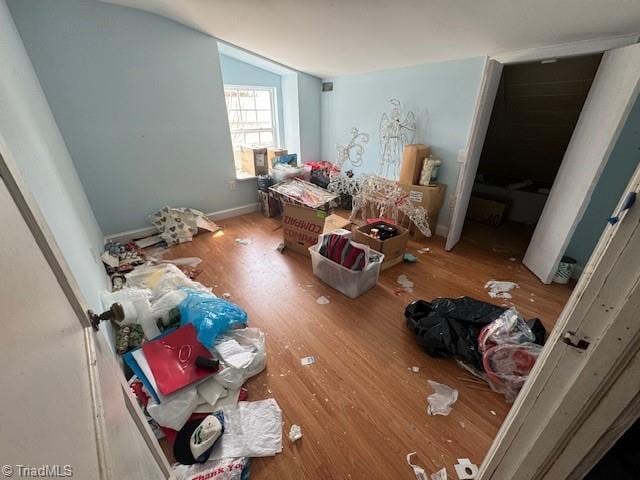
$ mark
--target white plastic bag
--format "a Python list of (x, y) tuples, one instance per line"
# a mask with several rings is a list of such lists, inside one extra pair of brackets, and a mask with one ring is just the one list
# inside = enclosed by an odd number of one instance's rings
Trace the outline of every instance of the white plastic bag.
[(440, 415), (447, 416), (451, 412), (453, 404), (458, 400), (458, 391), (446, 385), (430, 380), (428, 382), (435, 392), (427, 397), (428, 403), (428, 415)]
[(150, 290), (152, 294), (151, 299), (152, 302), (156, 301), (168, 293), (182, 287), (186, 287), (209, 292), (203, 285), (190, 279), (174, 264), (165, 263), (165, 264), (145, 266), (138, 267), (125, 275), (129, 287), (145, 288)]
[(209, 404), (214, 405), (220, 398), (224, 398), (228, 395), (228, 391), (216, 380), (215, 375), (199, 383), (196, 387), (198, 393), (202, 400)]
[(478, 345), (479, 351), (483, 353), (488, 349), (495, 345), (529, 343), (535, 342), (535, 336), (530, 328), (520, 314), (515, 308), (510, 308), (502, 313), (498, 318), (482, 329), (478, 339)]
[[(215, 377), (218, 382), (222, 384), (225, 388), (234, 390), (240, 388), (246, 380), (260, 373), (266, 367), (266, 352), (265, 337), (263, 332), (256, 328), (245, 328), (227, 331), (224, 336), (220, 337), (214, 348), (219, 355), (223, 356), (217, 349), (217, 345), (227, 345), (228, 340), (233, 340), (251, 357), (246, 367), (238, 368), (225, 364), (223, 369), (217, 373)], [(222, 363), (225, 363), (223, 358)]]
[(147, 339), (150, 340), (160, 333), (157, 327), (153, 322), (149, 322), (149, 318), (151, 311), (150, 299), (153, 293), (148, 289), (135, 287), (125, 287), (115, 292), (103, 292), (102, 297), (102, 302), (105, 310), (111, 307), (112, 303), (118, 303), (123, 306), (125, 313), (125, 318), (122, 324), (140, 324)]
[(253, 352), (245, 348), (237, 342), (237, 340), (230, 338), (216, 344), (215, 348), (219, 355), (226, 365), (233, 367), (237, 369), (242, 369), (248, 367), (251, 363), (255, 355)]
[(239, 402), (237, 406), (228, 406), (221, 409), (224, 415), (225, 431), (214, 447), (209, 458), (212, 459), (234, 457), (261, 457), (274, 455), (282, 451), (282, 413), (274, 398), (255, 402)]
[(184, 465), (176, 464), (173, 468), (176, 480), (201, 480), (205, 479), (220, 480), (241, 480), (243, 471), (247, 465), (247, 458), (227, 458), (215, 460), (210, 459), (202, 464), (196, 464), (188, 466)]
[(151, 396), (147, 406), (147, 412), (159, 425), (179, 431), (186, 423), (198, 404), (198, 394), (195, 386), (191, 386), (180, 390), (175, 393), (165, 397), (159, 405)]
[(187, 296), (187, 292), (180, 290), (171, 290), (154, 301), (141, 319), (141, 323), (146, 334), (147, 330), (153, 332), (153, 336), (148, 336), (149, 341), (150, 340), (161, 334), (156, 322), (161, 319), (163, 324), (167, 326), (169, 313), (172, 309), (178, 306)]

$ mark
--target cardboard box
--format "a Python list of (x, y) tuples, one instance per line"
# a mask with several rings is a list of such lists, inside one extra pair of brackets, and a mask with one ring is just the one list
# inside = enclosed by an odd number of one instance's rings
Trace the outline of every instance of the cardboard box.
[(345, 218), (335, 214), (328, 215), (322, 210), (316, 210), (306, 207), (289, 204), (284, 204), (283, 221), (283, 230), (284, 242), (286, 247), (310, 257), (308, 248), (317, 243), (319, 235), (328, 233), (337, 229), (350, 229), (352, 222)]
[(279, 200), (272, 195), (271, 192), (267, 192), (259, 190), (258, 193), (258, 198), (262, 214), (266, 217), (273, 217), (278, 216), (281, 212), (281, 206)]
[(269, 167), (267, 159), (267, 148), (259, 148), (243, 146), (241, 148), (241, 168), (251, 176), (264, 175), (269, 174)]
[(430, 147), (423, 144), (409, 144), (404, 147), (402, 163), (400, 167), (399, 182), (400, 184), (416, 185), (419, 183), (424, 161), (430, 154)]
[(339, 197), (309, 182), (296, 178), (288, 178), (283, 181), (269, 187), (271, 194), (283, 204), (288, 203), (314, 209), (319, 209), (325, 211), (327, 216), (337, 204)]
[(281, 156), (288, 155), (288, 151), (286, 149), (272, 148), (268, 148), (267, 151), (267, 162), (269, 171), (271, 171), (273, 165), (273, 161), (275, 157)]
[(503, 219), (506, 215), (508, 205), (506, 201), (502, 201), (497, 199), (490, 199), (472, 195), (469, 204), (467, 212), (467, 218), (471, 220), (481, 222), (487, 224), (496, 226), (501, 224)]
[(325, 221), (327, 216), (326, 212), (305, 207), (285, 203), (284, 205), (282, 221), (283, 225), (283, 234), (285, 247), (310, 257), (308, 248), (317, 243), (318, 237), (324, 231)]
[(398, 231), (398, 235), (383, 241), (370, 236), (370, 230), (380, 225), (380, 221), (376, 223), (366, 224), (353, 229), (353, 241), (364, 244), (377, 251), (383, 253), (385, 256), (381, 269), (384, 270), (401, 262), (404, 255), (409, 237), (409, 230), (399, 225), (394, 225)]
[(325, 234), (333, 231), (339, 229), (343, 229), (350, 230), (353, 223), (349, 220), (336, 214), (332, 214), (326, 217), (322, 233)]
[[(444, 202), (446, 190), (446, 185), (438, 183), (434, 183), (429, 185), (409, 185), (399, 184), (400, 188), (408, 193), (411, 203), (415, 206), (421, 206), (427, 211), (427, 218), (432, 234), (435, 234), (439, 213)], [(403, 219), (402, 224), (409, 228), (411, 235), (419, 240), (426, 237), (407, 219)]]

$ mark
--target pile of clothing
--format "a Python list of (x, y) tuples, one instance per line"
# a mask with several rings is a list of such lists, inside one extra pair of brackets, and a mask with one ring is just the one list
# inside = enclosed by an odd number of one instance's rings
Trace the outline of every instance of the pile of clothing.
[(409, 328), (414, 332), (419, 343), (431, 357), (454, 357), (467, 370), (486, 381), (496, 391), (505, 395), (508, 401), (513, 401), (526, 380), (545, 342), (546, 332), (539, 318), (526, 322), (514, 307), (509, 309), (467, 297), (459, 298), (438, 298), (432, 301), (418, 300), (411, 303), (405, 308), (405, 317)]
[(305, 162), (305, 165), (310, 167), (311, 171), (310, 178), (310, 182), (322, 188), (326, 189), (330, 182), (331, 178), (331, 174), (334, 172), (339, 172), (339, 170), (333, 163), (326, 161), (314, 161), (312, 162)]
[(320, 239), (320, 245), (318, 252), (323, 256), (351, 270), (360, 271), (364, 269), (367, 264), (369, 248), (364, 245), (356, 243), (351, 240), (352, 234), (348, 230), (340, 229), (324, 235)]
[(126, 286), (119, 291), (103, 293), (103, 302), (106, 309), (118, 302), (125, 315), (114, 326), (116, 330), (127, 328), (142, 332), (136, 345), (127, 344), (122, 356), (129, 369), (129, 384), (158, 437), (165, 437), (173, 447), (176, 474), (179, 479), (208, 478), (221, 468), (228, 468), (228, 480), (247, 478), (249, 458), (274, 455), (282, 451), (282, 413), (275, 399), (248, 402), (248, 390), (242, 386), (247, 379), (260, 373), (266, 366), (265, 336), (259, 329), (247, 327), (247, 314), (240, 306), (214, 295), (209, 289), (185, 275), (175, 264), (168, 263), (157, 265), (142, 265), (126, 275)]

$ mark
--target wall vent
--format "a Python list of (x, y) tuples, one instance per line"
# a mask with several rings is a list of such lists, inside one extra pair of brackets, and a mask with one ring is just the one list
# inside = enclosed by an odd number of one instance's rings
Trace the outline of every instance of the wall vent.
[(333, 82), (323, 82), (322, 85), (322, 92), (329, 92), (333, 91)]

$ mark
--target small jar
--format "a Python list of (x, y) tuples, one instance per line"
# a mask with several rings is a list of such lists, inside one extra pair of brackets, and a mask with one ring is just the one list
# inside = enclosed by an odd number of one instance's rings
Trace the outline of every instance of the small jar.
[(376, 239), (379, 239), (379, 230), (376, 228), (372, 228), (370, 231), (370, 236), (371, 236)]

